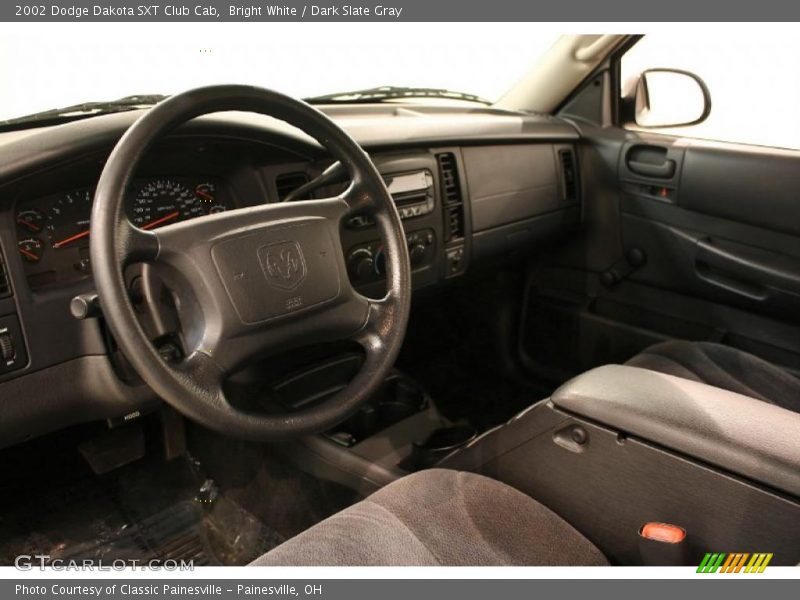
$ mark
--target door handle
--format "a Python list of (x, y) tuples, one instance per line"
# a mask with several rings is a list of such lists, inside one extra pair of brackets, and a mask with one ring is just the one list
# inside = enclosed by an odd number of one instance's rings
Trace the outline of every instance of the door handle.
[(648, 177), (668, 179), (672, 178), (675, 173), (676, 164), (674, 160), (668, 159), (660, 164), (656, 164), (633, 160), (627, 160), (627, 166), (630, 171), (636, 174)]

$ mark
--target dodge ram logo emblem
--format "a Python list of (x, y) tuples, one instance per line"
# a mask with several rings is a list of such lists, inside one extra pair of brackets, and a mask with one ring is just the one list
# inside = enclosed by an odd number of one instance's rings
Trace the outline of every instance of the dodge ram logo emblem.
[(295, 289), (306, 277), (306, 266), (301, 247), (297, 241), (284, 241), (260, 248), (258, 252), (260, 262), (268, 282), (274, 287), (286, 290)]

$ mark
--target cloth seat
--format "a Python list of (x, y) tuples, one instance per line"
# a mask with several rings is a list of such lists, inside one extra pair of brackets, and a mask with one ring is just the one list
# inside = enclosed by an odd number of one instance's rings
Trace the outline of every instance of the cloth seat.
[(743, 351), (717, 343), (674, 340), (653, 345), (631, 359), (626, 364), (696, 381), (771, 403), (800, 413), (800, 380), (789, 372), (775, 365)]
[(440, 469), (431, 469), (407, 476), (383, 488), (364, 500), (328, 518), (262, 556), (251, 564), (258, 566), (346, 566), (394, 566), (555, 565), (607, 565), (606, 559), (594, 545), (560, 517), (528, 496), (507, 485), (477, 474)]

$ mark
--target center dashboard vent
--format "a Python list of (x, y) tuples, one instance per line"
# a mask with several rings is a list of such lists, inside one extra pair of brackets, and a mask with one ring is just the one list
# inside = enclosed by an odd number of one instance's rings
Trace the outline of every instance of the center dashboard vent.
[(574, 151), (570, 148), (565, 148), (558, 151), (559, 160), (563, 179), (563, 199), (567, 202), (574, 202), (578, 200), (578, 177), (576, 168)]
[[(279, 200), (282, 201), (292, 192), (301, 186), (309, 182), (309, 177), (303, 172), (291, 172), (289, 173), (283, 173), (276, 176), (275, 183)], [(304, 200), (310, 199), (310, 195), (306, 195), (297, 199)]]
[(442, 153), (436, 155), (438, 165), (441, 184), (443, 206), (445, 221), (445, 237), (447, 242), (464, 237), (464, 212), (463, 201), (456, 159), (454, 153)]
[(3, 255), (0, 249), (0, 298), (2, 298), (11, 295), (11, 288), (5, 263)]

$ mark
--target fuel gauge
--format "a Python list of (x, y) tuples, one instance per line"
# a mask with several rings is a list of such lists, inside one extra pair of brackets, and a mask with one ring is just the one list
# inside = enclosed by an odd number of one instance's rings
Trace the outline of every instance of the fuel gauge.
[(29, 237), (18, 241), (18, 248), (21, 255), (26, 262), (35, 264), (41, 260), (44, 250), (44, 245), (41, 240), (35, 237)]
[(216, 197), (216, 189), (214, 184), (209, 182), (205, 182), (197, 185), (195, 189), (195, 196), (202, 201), (203, 205), (210, 205), (215, 203)]

